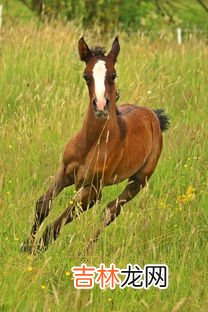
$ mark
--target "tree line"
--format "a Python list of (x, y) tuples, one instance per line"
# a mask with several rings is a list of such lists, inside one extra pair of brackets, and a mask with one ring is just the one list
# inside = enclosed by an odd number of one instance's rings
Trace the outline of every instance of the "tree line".
[[(208, 4), (207, 0), (193, 0), (189, 1), (185, 0), (123, 0), (19, 0), (30, 10), (42, 19), (50, 20), (59, 18), (67, 20), (80, 20), (84, 27), (94, 27), (98, 24), (101, 29), (104, 32), (110, 29), (131, 30), (136, 30), (140, 28), (150, 29), (156, 25), (160, 26), (164, 25), (174, 26), (182, 23), (187, 14), (186, 11), (190, 13), (190, 10), (195, 11), (195, 8), (197, 8), (205, 13), (208, 13)], [(199, 16), (198, 20), (201, 25), (205, 24), (205, 21)], [(197, 13), (193, 12), (192, 11), (194, 19)], [(180, 14), (183, 10), (184, 15)]]

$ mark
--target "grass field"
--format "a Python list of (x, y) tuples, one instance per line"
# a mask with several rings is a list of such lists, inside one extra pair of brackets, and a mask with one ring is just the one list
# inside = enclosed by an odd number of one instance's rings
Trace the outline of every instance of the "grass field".
[[(20, 243), (28, 235), (33, 219), (35, 202), (46, 189), (59, 164), (64, 146), (70, 136), (80, 128), (88, 102), (88, 94), (82, 75), (84, 64), (78, 61), (77, 42), (82, 32), (73, 26), (37, 26), (28, 24), (27, 26), (7, 27), (2, 30), (0, 45), (0, 219), (0, 311), (159, 311), (207, 311), (208, 299), (207, 281), (208, 277), (208, 215), (207, 211), (208, 193), (208, 106), (207, 102), (208, 86), (208, 53), (207, 42), (194, 38), (179, 47), (173, 39), (155, 41), (137, 36), (120, 35), (121, 51), (117, 65), (118, 83), (121, 95), (118, 103), (127, 102), (154, 108), (165, 108), (171, 119), (171, 128), (164, 136), (164, 149), (156, 170), (145, 189), (131, 202), (125, 206), (120, 216), (101, 236), (91, 256), (85, 254), (85, 248), (92, 233), (100, 221), (100, 215), (107, 202), (115, 198), (123, 188), (125, 183), (105, 188), (102, 202), (69, 225), (65, 227), (60, 237), (43, 255), (31, 256), (19, 252)], [(138, 264), (142, 267), (149, 263), (166, 263), (169, 268), (169, 287), (165, 291), (154, 288), (146, 290), (123, 289), (101, 290), (96, 286), (91, 290), (76, 290), (73, 285), (71, 270), (72, 266), (83, 264), (98, 266), (103, 262), (108, 266), (113, 262), (120, 268), (125, 268), (128, 263)], [(73, 187), (65, 190), (53, 203), (53, 209), (49, 217), (44, 223), (44, 227), (65, 208), (73, 195)], [(96, 40), (92, 33), (85, 36), (89, 43), (110, 46), (111, 39)]]

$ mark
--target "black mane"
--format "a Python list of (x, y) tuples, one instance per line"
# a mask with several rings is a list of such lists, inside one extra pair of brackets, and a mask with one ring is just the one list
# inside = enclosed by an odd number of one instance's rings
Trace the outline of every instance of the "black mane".
[(92, 55), (95, 56), (105, 56), (106, 51), (104, 47), (96, 47), (92, 49), (91, 48)]

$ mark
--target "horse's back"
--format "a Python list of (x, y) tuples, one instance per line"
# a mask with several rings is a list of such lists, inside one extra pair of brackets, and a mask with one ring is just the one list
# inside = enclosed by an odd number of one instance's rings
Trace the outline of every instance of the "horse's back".
[(148, 158), (152, 155), (155, 165), (161, 152), (162, 146), (162, 135), (160, 127), (160, 123), (158, 117), (152, 109), (145, 107), (140, 107), (135, 105), (129, 104), (123, 104), (118, 107), (118, 118), (120, 125), (122, 129), (121, 133), (125, 133), (125, 136), (123, 136), (123, 160), (121, 163), (121, 167), (124, 168), (126, 163), (130, 163), (128, 167), (133, 169), (136, 173), (146, 162)]
[(134, 105), (135, 104), (121, 104), (121, 105), (117, 107), (117, 115), (122, 117), (125, 118), (125, 117), (128, 118), (131, 116), (136, 116), (137, 118), (145, 120), (147, 122), (148, 120), (153, 121), (151, 120), (157, 119), (156, 115), (153, 110), (147, 107)]
[(123, 104), (117, 107), (117, 112), (118, 120), (120, 120), (120, 125), (130, 131), (132, 130), (134, 133), (138, 131), (139, 131), (141, 135), (141, 132), (146, 132), (150, 131), (151, 132), (153, 131), (157, 133), (157, 135), (161, 133), (160, 124), (160, 122), (155, 112), (151, 109), (146, 107), (138, 106), (131, 104)]

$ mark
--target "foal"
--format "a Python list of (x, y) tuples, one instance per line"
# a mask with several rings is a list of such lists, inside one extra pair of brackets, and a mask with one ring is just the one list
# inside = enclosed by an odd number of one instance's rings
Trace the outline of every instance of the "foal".
[[(103, 49), (97, 48), (93, 50), (89, 49), (83, 38), (79, 40), (78, 47), (80, 58), (86, 65), (83, 76), (87, 84), (90, 98), (88, 109), (81, 130), (69, 140), (64, 150), (63, 159), (58, 172), (52, 184), (45, 194), (38, 200), (36, 205), (35, 220), (29, 237), (22, 245), (21, 250), (32, 252), (35, 240), (35, 236), (42, 222), (48, 215), (51, 208), (52, 200), (57, 195), (66, 187), (75, 184), (77, 193), (73, 199), (73, 203), (69, 205), (63, 213), (51, 224), (46, 227), (42, 237), (36, 245), (37, 250), (46, 249), (51, 241), (56, 240), (63, 225), (69, 223), (83, 212), (92, 207), (101, 196), (102, 187), (128, 179), (128, 183), (121, 194), (106, 206), (102, 226), (103, 228), (110, 224), (120, 213), (122, 206), (135, 197), (155, 170), (162, 148), (162, 131), (168, 129), (169, 123), (168, 118), (161, 109), (154, 111), (148, 108), (127, 104), (116, 107), (117, 92), (115, 84), (116, 74), (115, 65), (120, 48), (117, 36), (112, 45), (110, 52), (106, 55)], [(90, 242), (89, 248), (95, 240), (96, 241), (101, 231), (99, 229)]]

